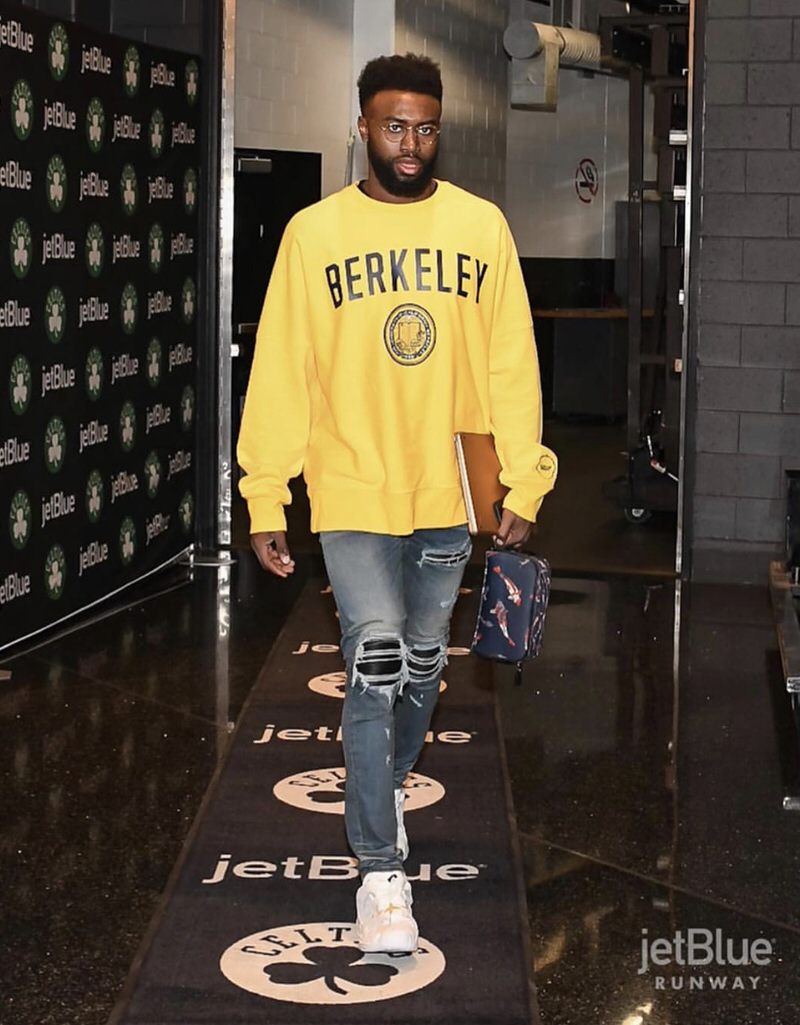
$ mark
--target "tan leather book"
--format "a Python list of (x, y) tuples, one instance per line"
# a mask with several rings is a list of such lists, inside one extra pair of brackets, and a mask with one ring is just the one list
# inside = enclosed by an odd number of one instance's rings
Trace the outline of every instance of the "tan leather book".
[(492, 435), (475, 433), (459, 432), (454, 437), (457, 461), (464, 502), (466, 507), (469, 534), (494, 534), (498, 528), (502, 514), (502, 503), (509, 489), (499, 481), (501, 465), (497, 456)]

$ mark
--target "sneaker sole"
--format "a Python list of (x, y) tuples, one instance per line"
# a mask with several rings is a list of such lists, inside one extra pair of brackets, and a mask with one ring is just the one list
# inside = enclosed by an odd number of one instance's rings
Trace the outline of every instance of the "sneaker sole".
[(379, 937), (371, 941), (363, 939), (360, 928), (357, 941), (362, 951), (366, 952), (400, 954), (411, 954), (417, 950), (419, 938), (418, 932), (413, 940), (409, 939), (408, 931), (399, 929), (394, 933), (387, 930)]

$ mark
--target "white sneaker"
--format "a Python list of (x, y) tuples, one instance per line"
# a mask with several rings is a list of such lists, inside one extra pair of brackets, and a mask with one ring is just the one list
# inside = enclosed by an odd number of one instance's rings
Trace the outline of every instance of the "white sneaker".
[(418, 928), (411, 911), (413, 899), (410, 885), (401, 869), (372, 872), (367, 874), (356, 895), (357, 918), (356, 933), (361, 949), (366, 952), (409, 953), (416, 950), (419, 936)]
[(394, 794), (397, 826), (397, 833), (396, 846), (402, 862), (407, 859), (409, 854), (409, 843), (407, 833), (404, 824), (404, 814), (405, 792), (402, 787), (394, 790)]

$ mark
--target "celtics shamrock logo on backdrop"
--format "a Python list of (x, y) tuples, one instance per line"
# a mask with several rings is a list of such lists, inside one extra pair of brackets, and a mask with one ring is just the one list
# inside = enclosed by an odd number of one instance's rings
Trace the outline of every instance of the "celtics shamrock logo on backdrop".
[(134, 45), (130, 45), (125, 52), (122, 69), (123, 75), (123, 84), (126, 95), (131, 98), (135, 96), (138, 91), (139, 87), (141, 67), (138, 49)]
[(57, 22), (51, 29), (48, 40), (48, 65), (51, 76), (57, 81), (62, 81), (67, 74), (69, 63), (69, 41), (64, 25)]
[(24, 141), (28, 139), (33, 128), (34, 118), (34, 104), (33, 95), (28, 82), (24, 79), (18, 79), (15, 83), (11, 95), (10, 109), (11, 115), (12, 129), (17, 139)]
[(157, 273), (161, 268), (164, 256), (164, 233), (159, 223), (154, 223), (150, 230), (148, 238), (148, 259), (151, 272)]
[(25, 491), (19, 490), (13, 495), (9, 513), (9, 528), (12, 545), (18, 550), (23, 549), (27, 543), (31, 534), (32, 526), (32, 512), (29, 498)]
[(194, 106), (197, 100), (199, 91), (199, 70), (197, 62), (191, 58), (187, 63), (185, 69), (185, 90), (187, 100), (190, 106)]
[(161, 366), (162, 352), (161, 345), (158, 338), (154, 337), (150, 341), (147, 352), (147, 366), (146, 375), (149, 385), (154, 388), (159, 385), (161, 378)]
[(45, 463), (48, 471), (54, 474), (60, 471), (63, 465), (66, 453), (66, 429), (63, 421), (59, 416), (54, 416), (48, 422), (45, 433)]
[(151, 451), (147, 457), (144, 466), (146, 490), (149, 498), (153, 498), (157, 495), (162, 475), (162, 466), (156, 451)]
[(184, 282), (181, 293), (181, 316), (184, 322), (188, 324), (192, 322), (195, 314), (196, 294), (196, 289), (192, 278), (187, 278)]
[(126, 214), (131, 215), (135, 212), (137, 206), (138, 196), (138, 189), (136, 172), (132, 164), (125, 164), (122, 170), (120, 182), (120, 191), (123, 207)]
[(126, 566), (130, 564), (134, 557), (136, 549), (136, 528), (134, 522), (130, 517), (126, 517), (122, 522), (119, 535), (119, 547), (121, 562)]
[(45, 560), (45, 586), (48, 597), (53, 600), (59, 599), (63, 593), (66, 577), (66, 560), (63, 548), (58, 544), (54, 544), (50, 549)]
[(149, 123), (148, 134), (150, 150), (152, 157), (157, 158), (161, 156), (164, 145), (164, 138), (165, 124), (162, 112), (157, 107), (153, 112)]
[(191, 385), (187, 385), (183, 390), (181, 398), (181, 426), (184, 431), (189, 431), (192, 425), (194, 410), (194, 391)]
[(9, 380), (9, 392), (12, 411), (17, 415), (21, 415), (25, 413), (30, 403), (32, 395), (32, 374), (30, 364), (24, 355), (18, 354), (12, 363)]
[(9, 247), (12, 271), (19, 280), (26, 277), (32, 265), (32, 234), (27, 221), (20, 217), (14, 222), (10, 235)]
[(183, 191), (185, 212), (190, 215), (194, 212), (197, 200), (197, 177), (195, 172), (192, 168), (188, 168), (184, 174), (183, 185)]
[(92, 277), (97, 278), (102, 272), (104, 263), (105, 247), (104, 236), (100, 225), (96, 222), (91, 224), (87, 230), (85, 244), (85, 258), (87, 270)]
[(67, 177), (65, 163), (60, 155), (54, 154), (49, 160), (46, 172), (46, 198), (51, 211), (58, 213), (62, 210), (66, 202), (67, 194)]
[(136, 328), (138, 313), (138, 296), (134, 285), (129, 282), (124, 288), (122, 293), (120, 305), (120, 312), (122, 327), (123, 331), (127, 334), (132, 334)]
[(180, 500), (178, 510), (181, 527), (184, 533), (188, 533), (191, 527), (193, 518), (194, 505), (193, 496), (188, 490)]
[(98, 153), (102, 147), (105, 134), (105, 115), (103, 106), (99, 98), (95, 97), (89, 101), (86, 116), (86, 135), (89, 148), (92, 153)]
[(96, 523), (100, 518), (104, 502), (104, 496), (103, 479), (99, 471), (93, 470), (89, 475), (86, 486), (85, 495), (85, 505), (88, 518), (91, 523)]
[(52, 286), (48, 292), (45, 300), (44, 317), (45, 331), (50, 342), (57, 345), (63, 337), (66, 325), (66, 301), (62, 290), (57, 286)]
[(95, 401), (99, 398), (102, 391), (103, 383), (103, 373), (104, 367), (102, 354), (98, 347), (92, 347), (87, 354), (85, 369), (85, 383), (87, 395), (91, 401)]
[(119, 421), (120, 441), (123, 451), (130, 452), (133, 448), (135, 443), (136, 425), (136, 414), (134, 406), (130, 401), (126, 401), (121, 410)]

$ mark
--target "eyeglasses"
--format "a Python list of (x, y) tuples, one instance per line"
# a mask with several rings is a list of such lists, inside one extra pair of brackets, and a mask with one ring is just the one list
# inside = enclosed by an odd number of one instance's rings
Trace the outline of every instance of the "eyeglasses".
[(405, 139), (406, 133), (410, 130), (422, 146), (432, 145), (438, 137), (441, 131), (441, 126), (430, 123), (412, 125), (394, 121), (377, 125), (387, 140), (393, 144), (399, 144)]

